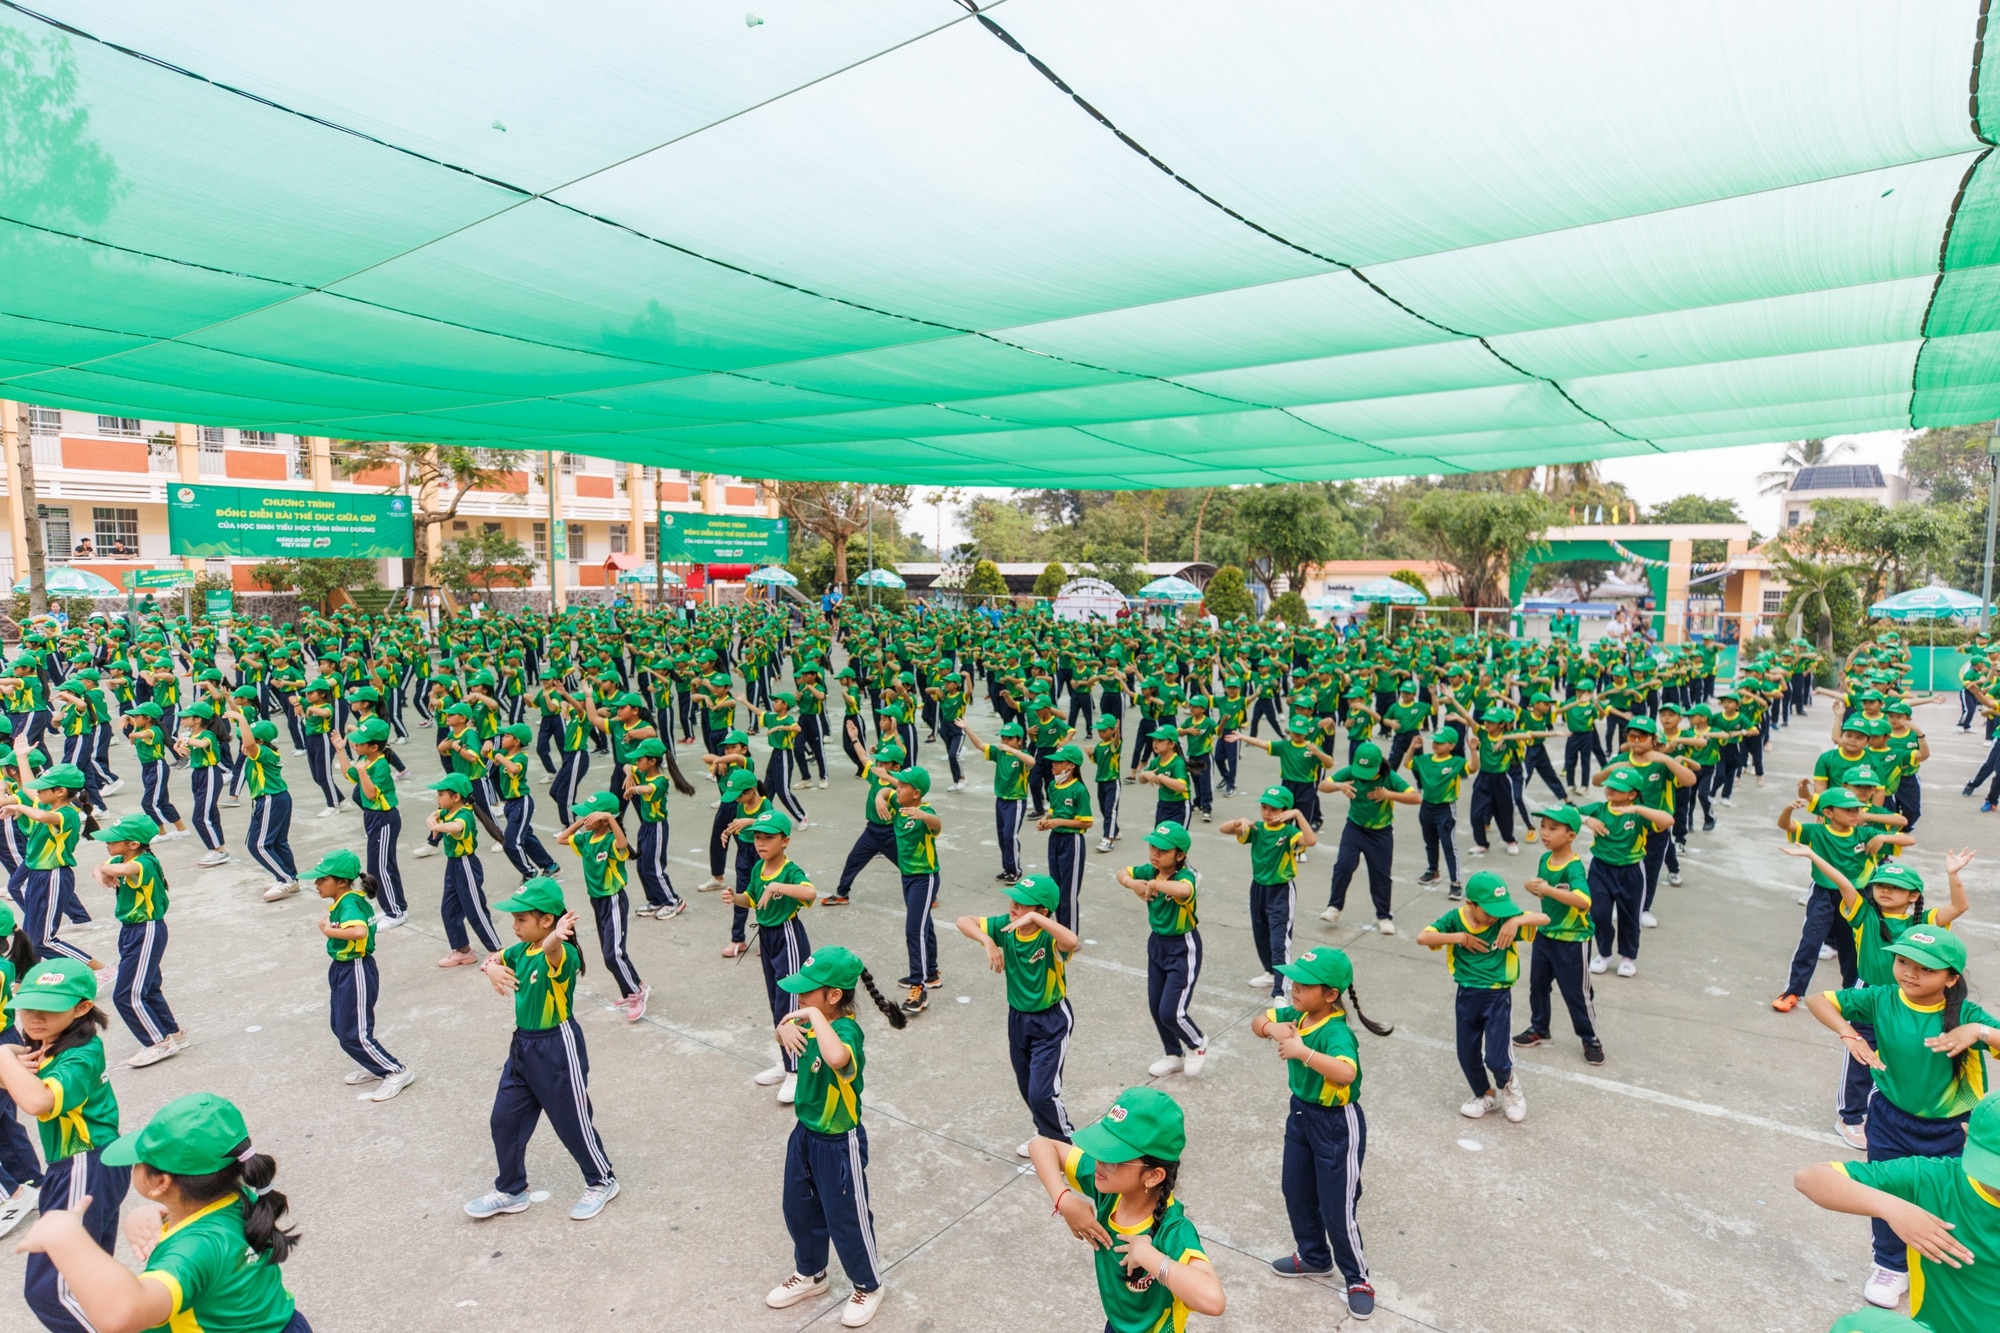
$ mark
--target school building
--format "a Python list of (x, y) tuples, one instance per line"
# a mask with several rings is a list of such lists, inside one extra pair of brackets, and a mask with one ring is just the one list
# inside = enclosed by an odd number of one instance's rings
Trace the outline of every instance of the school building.
[[(404, 479), (395, 466), (342, 475), (341, 440), (109, 416), (0, 401), (5, 437), (6, 542), (0, 545), (0, 576), (9, 587), (27, 567), (27, 522), (39, 522), (48, 565), (84, 568), (117, 586), (126, 570), (191, 568), (230, 580), (240, 593), (267, 591), (250, 577), (258, 559), (182, 559), (170, 551), (166, 498), (169, 484), (241, 485), (307, 491), (383, 494), (401, 489)], [(565, 588), (605, 587), (609, 557), (626, 552), (651, 562), (657, 538), (655, 509), (777, 517), (776, 489), (758, 480), (664, 469), (571, 454), (521, 454), (522, 467), (465, 497), (454, 519), (431, 530), (434, 556), (443, 542), (484, 530), (502, 532), (518, 541), (536, 561), (529, 588), (547, 591), (551, 509), (547, 473), (555, 473), (554, 518), (563, 520)], [(18, 431), (28, 434), (37, 513), (25, 515), (19, 463)], [(385, 588), (406, 585), (407, 561), (385, 558), (377, 575)], [(449, 494), (430, 507), (447, 507)]]

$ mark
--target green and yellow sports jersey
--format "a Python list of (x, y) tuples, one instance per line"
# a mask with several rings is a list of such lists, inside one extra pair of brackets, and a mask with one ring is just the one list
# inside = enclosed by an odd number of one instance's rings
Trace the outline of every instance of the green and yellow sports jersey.
[(375, 945), (375, 911), (363, 892), (351, 888), (335, 899), (329, 910), (329, 923), (336, 926), (366, 924), (366, 934), (360, 939), (349, 940), (328, 937), (326, 943), (328, 956), (335, 961), (349, 961), (372, 955)]
[(16, 983), (16, 975), (12, 963), (4, 957), (0, 957), (0, 1031), (5, 1031), (12, 1023), (11, 1007), (12, 997)]
[(38, 819), (29, 820), (25, 853), (25, 866), (32, 870), (48, 870), (75, 866), (77, 843), (81, 836), (82, 814), (73, 804), (59, 807), (41, 807), (59, 817), (59, 822), (53, 825)]
[(1181, 724), (1180, 729), (1186, 749), (1188, 758), (1206, 758), (1213, 752), (1219, 729), (1217, 721), (1212, 715), (1198, 719), (1191, 719)]
[[(399, 799), (393, 771), (385, 756), (379, 756), (371, 761), (359, 761), (347, 767), (346, 774), (354, 789), (354, 799), (363, 810), (385, 811), (398, 808)], [(364, 765), (370, 782), (376, 787), (376, 794), (371, 798), (360, 783), (360, 773)]]
[(1094, 1183), (1095, 1161), (1072, 1146), (1065, 1151), (1064, 1172), (1069, 1187), (1094, 1203), (1098, 1221), (1113, 1238), (1114, 1247), (1092, 1251), (1097, 1287), (1110, 1333), (1183, 1333), (1190, 1312), (1163, 1283), (1155, 1282), (1149, 1273), (1127, 1274), (1115, 1245), (1119, 1238), (1146, 1234), (1163, 1255), (1178, 1263), (1207, 1258), (1196, 1230), (1177, 1199), (1171, 1195), (1156, 1227), (1151, 1211), (1138, 1226), (1122, 1225), (1113, 1219), (1119, 1195), (1098, 1193)]
[(576, 831), (571, 840), (572, 846), (581, 859), (587, 892), (590, 897), (610, 897), (622, 892), (628, 883), (629, 850), (620, 846), (615, 830), (593, 827)]
[[(865, 822), (878, 825), (892, 824), (895, 806), (894, 791), (896, 784), (894, 777), (895, 769), (870, 761), (865, 770), (867, 785), (864, 810)], [(876, 797), (881, 791), (890, 791), (889, 806), (892, 812), (890, 819), (878, 814)]]
[[(928, 875), (938, 872), (936, 836), (922, 819), (897, 807), (893, 824), (899, 871), (905, 875)], [(926, 803), (920, 803), (916, 810), (924, 814), (935, 814), (934, 810)]]
[(1926, 1261), (1918, 1249), (1908, 1249), (1910, 1313), (1924, 1328), (1941, 1333), (1979, 1333), (1992, 1328), (1995, 1310), (2000, 1310), (2000, 1266), (1987, 1257), (2000, 1254), (2000, 1195), (1966, 1175), (1961, 1158), (1904, 1157), (1882, 1162), (1836, 1162), (1830, 1164), (1859, 1183), (1911, 1202), (1954, 1225), (1953, 1237), (1982, 1261), (1960, 1267)]
[(1427, 726), (1432, 712), (1431, 705), (1416, 701), (1405, 704), (1399, 701), (1391, 706), (1385, 716), (1385, 721), (1395, 723), (1397, 735), (1421, 731)]
[(1247, 827), (1236, 835), (1239, 843), (1250, 845), (1253, 883), (1281, 887), (1295, 880), (1297, 848), (1302, 836), (1302, 828), (1288, 819), (1274, 824), (1259, 819), (1248, 823)]
[(1851, 758), (1837, 748), (1825, 751), (1816, 760), (1812, 776), (1816, 779), (1824, 779), (1829, 787), (1845, 785), (1846, 775), (1852, 768), (1865, 764), (1873, 765), (1864, 745), (1863, 750)]
[(462, 805), (449, 812), (439, 810), (437, 821), (449, 828), (441, 836), (441, 845), (447, 857), (455, 859), (473, 855), (477, 852), (478, 828), (474, 809), (469, 805)]
[(1288, 783), (1317, 781), (1320, 773), (1319, 761), (1305, 746), (1286, 738), (1271, 742), (1271, 753), (1279, 763), (1281, 779)]
[(489, 768), (488, 772), (498, 798), (504, 801), (517, 800), (527, 795), (529, 775), (526, 762), (528, 751), (521, 750), (505, 756), (496, 756)]
[(265, 1262), (249, 1246), (244, 1234), (243, 1195), (234, 1193), (205, 1206), (178, 1223), (165, 1225), (141, 1275), (165, 1285), (171, 1296), (171, 1316), (163, 1328), (179, 1333), (183, 1330), (282, 1330), (292, 1319), (296, 1302), (285, 1287), (278, 1264)]
[(829, 1025), (850, 1056), (845, 1067), (835, 1071), (825, 1060), (820, 1044), (809, 1027), (801, 1024), (807, 1033), (807, 1042), (798, 1059), (795, 1111), (800, 1123), (813, 1132), (829, 1135), (843, 1135), (860, 1123), (865, 1061), (862, 1028), (852, 1016), (835, 1017)]
[(1121, 774), (1121, 745), (1111, 741), (1099, 741), (1092, 747), (1091, 756), (1095, 781), (1102, 783), (1117, 781)]
[(788, 751), (793, 748), (796, 735), (795, 731), (778, 729), (797, 725), (797, 718), (788, 712), (783, 714), (773, 711), (762, 714), (762, 725), (767, 734), (770, 746), (774, 750)]
[[(1825, 992), (1845, 1019), (1873, 1026), (1875, 1047), (1886, 1069), (1870, 1070), (1876, 1089), (1907, 1114), (1930, 1119), (1944, 1119), (1966, 1114), (1989, 1090), (1982, 1047), (1976, 1046), (1957, 1060), (1928, 1048), (1924, 1042), (1943, 1033), (1943, 999), (1933, 1006), (1917, 1006), (1894, 984)], [(1960, 1024), (2000, 1024), (1999, 1020), (1969, 1000), (1962, 1003)]]
[(1157, 788), (1161, 799), (1168, 801), (1187, 800), (1186, 785), (1188, 781), (1186, 762), (1178, 752), (1170, 752), (1164, 758), (1156, 753), (1148, 756), (1143, 766), (1143, 771), (1172, 779), (1184, 784), (1183, 790), (1177, 793), (1173, 789), (1162, 786)]
[(797, 916), (807, 905), (803, 900), (781, 893), (767, 891), (772, 884), (811, 885), (810, 876), (795, 862), (787, 859), (777, 872), (771, 872), (768, 863), (759, 860), (753, 867), (746, 891), (756, 898), (755, 917), (760, 930), (779, 926)]
[(133, 857), (113, 856), (111, 864), (136, 863), (142, 868), (138, 876), (117, 878), (115, 916), (120, 921), (131, 925), (162, 919), (169, 907), (164, 873), (158, 862), (150, 852), (141, 852)]
[(475, 727), (469, 725), (448, 734), (447, 740), (451, 745), (472, 751), (470, 757), (455, 747), (444, 758), (450, 773), (462, 775), (475, 782), (482, 778), (487, 766), (486, 761), (480, 754), (481, 740)]
[(1852, 930), (1856, 946), (1859, 979), (1868, 987), (1894, 986), (1894, 955), (1888, 952), (1888, 946), (1898, 941), (1905, 930), (1914, 925), (1937, 925), (1937, 909), (1926, 908), (1919, 919), (1908, 914), (1890, 915), (1882, 913), (1864, 884), (1860, 893), (1851, 904), (1843, 900), (1840, 911)]
[[(1867, 852), (1866, 844), (1874, 834), (1874, 826), (1862, 824), (1845, 831), (1836, 829), (1831, 823), (1823, 820), (1814, 823), (1794, 822), (1787, 841), (1808, 846), (1854, 884), (1859, 886), (1871, 875), (1878, 859)], [(1821, 888), (1837, 892), (1836, 886), (1816, 864), (1812, 868), (1812, 883)]]
[(658, 771), (650, 777), (634, 772), (630, 776), (635, 785), (632, 799), (638, 811), (641, 822), (647, 824), (657, 824), (666, 822), (668, 818), (668, 795), (671, 777), (663, 771)]
[[(1912, 775), (1918, 771), (1920, 764), (1917, 754), (1923, 742), (1923, 737), (1913, 728), (1899, 735), (1893, 732), (1883, 739), (1886, 748), (1893, 757), (1898, 777)], [(1897, 783), (1893, 779), (1889, 785), (1893, 788)]]
[(1061, 1002), (1066, 996), (1066, 967), (1069, 955), (1057, 948), (1047, 932), (1040, 928), (1018, 931), (1008, 931), (1009, 917), (1003, 914), (982, 919), (982, 930), (1002, 951), (1009, 1008), (1021, 1012), (1042, 1012)]
[(517, 1028), (530, 1031), (547, 1030), (568, 1021), (572, 1014), (574, 988), (581, 969), (581, 956), (573, 942), (564, 940), (558, 952), (550, 954), (541, 947), (518, 941), (503, 952), (503, 959), (517, 981), (514, 999)]
[(1351, 823), (1367, 829), (1381, 829), (1391, 827), (1396, 803), (1385, 799), (1372, 799), (1369, 793), (1378, 791), (1401, 792), (1411, 790), (1411, 783), (1401, 775), (1385, 768), (1372, 777), (1364, 777), (1351, 767), (1343, 767), (1333, 772), (1332, 779), (1338, 782), (1353, 782), (1356, 794), (1348, 806), (1348, 818)]
[[(119, 1106), (106, 1069), (102, 1039), (95, 1036), (38, 1064), (38, 1077), (54, 1098), (50, 1109), (38, 1117), (44, 1161), (51, 1164), (90, 1150), (106, 1148), (119, 1134)], [(28, 977), (32, 980), (35, 971), (31, 966)]]
[(565, 709), (562, 720), (559, 742), (560, 749), (565, 753), (582, 752), (590, 746), (591, 731), (587, 715), (580, 706), (570, 706)]
[(282, 770), (282, 760), (275, 744), (259, 742), (255, 756), (246, 756), (245, 778), (253, 798), (289, 791)]
[[(1198, 874), (1190, 868), (1184, 866), (1169, 876), (1173, 881), (1188, 884), (1191, 892), (1185, 901), (1179, 901), (1162, 892), (1147, 901), (1148, 923), (1152, 933), (1164, 936), (1183, 936), (1198, 928), (1197, 902), (1198, 894)], [(1130, 878), (1142, 881), (1151, 881), (1157, 878), (1157, 872), (1151, 863), (1129, 867)]]
[(1021, 759), (993, 744), (983, 746), (983, 756), (994, 764), (994, 791), (996, 800), (1023, 800), (1028, 796), (1027, 767)]
[(1441, 758), (1429, 752), (1414, 756), (1411, 765), (1423, 802), (1427, 804), (1454, 804), (1459, 796), (1461, 781), (1468, 767), (1467, 761), (1459, 756), (1448, 754)]
[(197, 770), (213, 767), (219, 762), (219, 748), (213, 735), (204, 730), (190, 735), (187, 742), (189, 768)]
[(1362, 1083), (1356, 1039), (1345, 1018), (1345, 1009), (1335, 1009), (1308, 1024), (1299, 1010), (1288, 1005), (1266, 1010), (1266, 1020), (1294, 1025), (1301, 1040), (1313, 1052), (1344, 1061), (1355, 1069), (1355, 1077), (1351, 1083), (1343, 1085), (1330, 1081), (1301, 1061), (1286, 1061), (1287, 1079), (1291, 1094), (1308, 1103), (1321, 1106), (1344, 1106), (1358, 1100)]
[[(1073, 777), (1069, 782), (1050, 783), (1047, 795), (1047, 814), (1055, 818), (1083, 820), (1086, 827), (1094, 821), (1088, 788), (1082, 781)], [(1079, 834), (1084, 830), (1058, 829), (1051, 832)]]
[(1070, 730), (1069, 726), (1059, 715), (1044, 721), (1032, 721), (1026, 727), (1033, 752), (1045, 753), (1062, 745)]
[(159, 725), (148, 722), (134, 728), (131, 734), (135, 757), (142, 764), (161, 762), (165, 759), (165, 737)]
[(1622, 758), (1613, 761), (1604, 771), (1625, 768), (1637, 775), (1643, 784), (1636, 794), (1638, 803), (1644, 806), (1671, 812), (1676, 808), (1676, 779), (1671, 769), (1657, 758), (1642, 760)]
[(1623, 812), (1604, 801), (1595, 801), (1579, 807), (1579, 813), (1586, 817), (1598, 819), (1606, 828), (1605, 833), (1594, 833), (1590, 850), (1593, 858), (1611, 865), (1630, 865), (1642, 862), (1654, 827), (1651, 822), (1626, 807)]
[(1505, 739), (1495, 739), (1482, 729), (1477, 735), (1477, 740), (1480, 769), (1482, 773), (1499, 774), (1511, 771), (1525, 751), (1525, 742)]
[[(1534, 937), (1534, 927), (1521, 927), (1512, 942), (1504, 948), (1494, 947), (1483, 954), (1448, 944), (1440, 946), (1446, 953), (1452, 975), (1459, 986), (1472, 989), (1502, 989), (1511, 987), (1519, 978), (1518, 944)], [(1454, 909), (1432, 923), (1430, 929), (1443, 933), (1467, 932), (1490, 945), (1495, 945), (1505, 922), (1492, 919), (1484, 930), (1474, 931), (1467, 925), (1460, 909)]]
[[(1540, 938), (1562, 941), (1578, 941), (1592, 938), (1593, 928), (1589, 907), (1579, 908), (1545, 895), (1540, 897), (1540, 910), (1550, 918), (1550, 925), (1538, 928)], [(1549, 885), (1590, 898), (1585, 862), (1572, 852), (1558, 867), (1552, 852), (1541, 855), (1537, 876)]]
[(1564, 725), (1570, 733), (1581, 733), (1594, 731), (1598, 723), (1605, 715), (1603, 706), (1596, 702), (1571, 702), (1561, 710), (1561, 717)]

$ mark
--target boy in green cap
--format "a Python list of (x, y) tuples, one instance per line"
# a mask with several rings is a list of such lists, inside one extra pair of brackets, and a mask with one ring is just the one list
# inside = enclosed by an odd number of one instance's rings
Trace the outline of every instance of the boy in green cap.
[(447, 859), (440, 910), (451, 951), (437, 963), (441, 969), (474, 964), (478, 961), (467, 932), (467, 923), (487, 953), (497, 953), (502, 947), (492, 925), (483, 886), (483, 866), (477, 854), (479, 832), (472, 804), (472, 780), (462, 773), (450, 773), (428, 787), (436, 794), (438, 811), (425, 820), (430, 833), (438, 838)]
[(574, 990), (585, 964), (573, 940), (576, 915), (567, 909), (559, 882), (540, 876), (494, 906), (512, 915), (516, 942), (480, 964), (497, 994), (513, 999), (516, 1025), (489, 1119), (499, 1169), (492, 1191), (465, 1204), (465, 1213), (478, 1219), (525, 1211), (530, 1204), (525, 1154), (530, 1139), (544, 1114), (581, 1171), (587, 1188), (569, 1215), (576, 1220), (593, 1219), (619, 1191), (619, 1186), (596, 1128), (587, 1086), (589, 1060), (583, 1033), (573, 1016)]
[(630, 1023), (643, 1017), (651, 988), (639, 976), (628, 952), (629, 899), (626, 893), (631, 850), (618, 816), (619, 798), (605, 790), (572, 807), (573, 821), (558, 837), (559, 844), (569, 846), (580, 858), (588, 898), (593, 911), (605, 964), (611, 971), (622, 996), (614, 1005)]
[(1148, 864), (1118, 869), (1116, 880), (1146, 903), (1148, 918), (1148, 1006), (1166, 1054), (1149, 1067), (1149, 1076), (1160, 1077), (1179, 1072), (1193, 1078), (1201, 1073), (1207, 1057), (1206, 1039), (1190, 1014), (1192, 995), (1200, 975), (1203, 956), (1197, 905), (1198, 875), (1187, 864), (1191, 840), (1188, 830), (1177, 822), (1163, 822), (1146, 835), (1149, 852)]
[(995, 880), (1004, 884), (1017, 881), (1022, 873), (1021, 850), (1021, 830), (1026, 817), (1028, 794), (1028, 772), (1034, 762), (1033, 756), (1018, 745), (1026, 733), (1018, 722), (1008, 722), (999, 727), (994, 743), (982, 743), (968, 722), (961, 721), (961, 728), (966, 742), (993, 764), (996, 831), (1002, 866)]
[(1459, 753), (1461, 736), (1456, 727), (1440, 727), (1431, 739), (1429, 751), (1412, 754), (1409, 765), (1420, 795), (1419, 824), (1425, 846), (1428, 869), (1416, 879), (1418, 884), (1427, 887), (1438, 883), (1441, 854), (1451, 902), (1463, 898), (1455, 847), (1456, 804), (1463, 776), (1476, 773), (1478, 760), (1476, 750), (1469, 758)]
[(932, 913), (941, 883), (936, 839), (943, 821), (927, 801), (932, 779), (926, 769), (913, 765), (897, 771), (894, 791), (885, 789), (876, 796), (877, 811), (892, 822), (906, 911), (906, 943), (909, 965), (908, 974), (898, 983), (908, 989), (901, 1010), (912, 1016), (927, 1007), (928, 990), (941, 985)]
[(1464, 1117), (1477, 1119), (1498, 1107), (1509, 1122), (1525, 1120), (1525, 1098), (1510, 1053), (1511, 991), (1519, 976), (1518, 943), (1533, 938), (1535, 929), (1550, 923), (1547, 914), (1527, 911), (1512, 900), (1505, 881), (1495, 872), (1481, 871), (1468, 878), (1464, 902), (1424, 929), (1416, 942), (1432, 949), (1445, 949), (1456, 987), (1456, 1043), (1459, 1062), (1474, 1096), (1459, 1108)]
[(1355, 869), (1365, 859), (1368, 869), (1369, 889), (1380, 934), (1394, 936), (1390, 870), (1393, 859), (1393, 805), (1416, 805), (1423, 799), (1406, 778), (1386, 767), (1382, 750), (1371, 740), (1356, 746), (1352, 763), (1335, 771), (1319, 788), (1345, 796), (1348, 810), (1332, 873), (1328, 907), (1321, 914), (1322, 921), (1338, 922)]
[(1047, 860), (1049, 874), (1062, 892), (1056, 918), (1072, 931), (1080, 931), (1080, 900), (1084, 862), (1084, 838), (1094, 821), (1088, 789), (1081, 777), (1082, 753), (1078, 746), (1067, 744), (1057, 747), (1048, 757), (1052, 778), (1047, 793), (1047, 808), (1037, 822), (1037, 828), (1049, 833)]
[[(992, 971), (1004, 975), (1009, 1009), (1007, 1037), (1019, 1092), (1031, 1113), (1037, 1135), (1067, 1141), (1071, 1125), (1061, 1096), (1063, 1068), (1074, 1029), (1074, 1016), (1066, 991), (1066, 965), (1081, 940), (1055, 918), (1059, 896), (1058, 886), (1048, 876), (1028, 875), (1001, 890), (1012, 900), (1007, 914), (985, 917), (963, 916), (955, 924), (961, 934), (983, 946)], [(1030, 1144), (1024, 1142), (1016, 1152), (1027, 1158)]]
[(1100, 1121), (1078, 1132), (1074, 1144), (1040, 1136), (1029, 1145), (1033, 1169), (1066, 1226), (1093, 1249), (1096, 1281), (1109, 1333), (1145, 1333), (1184, 1328), (1189, 1313), (1219, 1316), (1226, 1306), (1222, 1286), (1174, 1189), (1186, 1139), (1184, 1113), (1172, 1097), (1156, 1089), (1136, 1086), (1121, 1093)]
[(1587, 879), (1597, 946), (1588, 966), (1591, 973), (1600, 975), (1608, 970), (1615, 942), (1618, 957), (1617, 974), (1628, 978), (1636, 974), (1645, 888), (1645, 861), (1648, 842), (1672, 828), (1672, 813), (1640, 804), (1637, 797), (1644, 781), (1629, 765), (1602, 774), (1606, 799), (1579, 807), (1580, 817), (1594, 835)]
[(1282, 994), (1283, 981), (1274, 968), (1290, 956), (1296, 901), (1296, 867), (1301, 849), (1316, 845), (1316, 835), (1304, 815), (1294, 805), (1290, 788), (1282, 783), (1267, 788), (1259, 798), (1259, 819), (1232, 819), (1219, 826), (1218, 832), (1251, 847), (1250, 919), (1254, 945), (1264, 971), (1248, 983), (1254, 990), (1268, 987), (1274, 999)]
[(1586, 868), (1573, 845), (1584, 824), (1579, 810), (1561, 804), (1539, 811), (1539, 836), (1544, 848), (1536, 874), (1526, 881), (1523, 888), (1540, 896), (1542, 910), (1551, 923), (1535, 932), (1530, 969), (1530, 1024), (1512, 1040), (1517, 1049), (1547, 1045), (1551, 1030), (1551, 990), (1560, 987), (1574, 1031), (1582, 1042), (1588, 1064), (1604, 1063), (1603, 1046), (1596, 1033), (1586, 955), (1594, 933)]
[[(1833, 785), (1814, 798), (1799, 798), (1780, 809), (1777, 822), (1788, 842), (1806, 845), (1849, 881), (1859, 886), (1872, 874), (1884, 836), (1863, 822), (1865, 804), (1845, 785)], [(1835, 879), (1815, 865), (1804, 920), (1784, 991), (1771, 1002), (1778, 1012), (1790, 1012), (1808, 990), (1824, 944), (1834, 949), (1842, 987), (1853, 987), (1858, 976), (1855, 940), (1840, 920), (1840, 895)]]

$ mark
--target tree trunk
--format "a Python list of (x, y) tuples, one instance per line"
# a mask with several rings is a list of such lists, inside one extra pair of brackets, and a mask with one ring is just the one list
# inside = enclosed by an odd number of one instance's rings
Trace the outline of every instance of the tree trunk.
[(849, 534), (837, 533), (828, 538), (833, 550), (833, 577), (835, 585), (845, 592), (848, 584), (847, 569), (847, 553)]
[(22, 509), (29, 568), (26, 572), (30, 582), (29, 597), (30, 615), (47, 613), (49, 604), (46, 582), (46, 563), (42, 525), (39, 518), (33, 454), (32, 431), (26, 419), (26, 407), (16, 406), (22, 419), (15, 434), (18, 472), (22, 491)]
[(1199, 563), (1201, 559), (1201, 542), (1202, 530), (1206, 510), (1216, 489), (1212, 487), (1204, 490), (1203, 496), (1199, 506), (1193, 530), (1192, 562)]

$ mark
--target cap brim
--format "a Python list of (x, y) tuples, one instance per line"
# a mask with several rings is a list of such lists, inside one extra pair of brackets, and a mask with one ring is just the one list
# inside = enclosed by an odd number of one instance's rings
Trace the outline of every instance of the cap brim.
[(804, 994), (830, 984), (815, 977), (802, 969), (779, 979), (776, 983), (780, 989), (792, 994)]
[(1495, 919), (1503, 919), (1519, 915), (1524, 911), (1521, 905), (1513, 901), (1511, 897), (1490, 902), (1480, 902), (1473, 904)]
[(1139, 1160), (1144, 1155), (1139, 1149), (1127, 1143), (1101, 1120), (1074, 1132), (1072, 1143), (1085, 1154), (1100, 1162), (1115, 1164)]
[(1985, 1146), (1967, 1138), (1962, 1155), (1962, 1168), (1968, 1177), (1990, 1188), (2000, 1184), (2000, 1151)]
[(65, 1012), (96, 997), (73, 997), (50, 990), (24, 988), (13, 995), (11, 1002), (14, 1008), (42, 1012)]
[(1045, 911), (1054, 910), (1054, 904), (1045, 904), (1031, 897), (1023, 896), (1025, 891), (1018, 885), (1002, 885), (1002, 892), (1012, 901), (1022, 905)]
[(1371, 767), (1358, 763), (1350, 766), (1357, 775), (1368, 778), (1374, 778), (1380, 776), (1381, 766), (1379, 762)]

